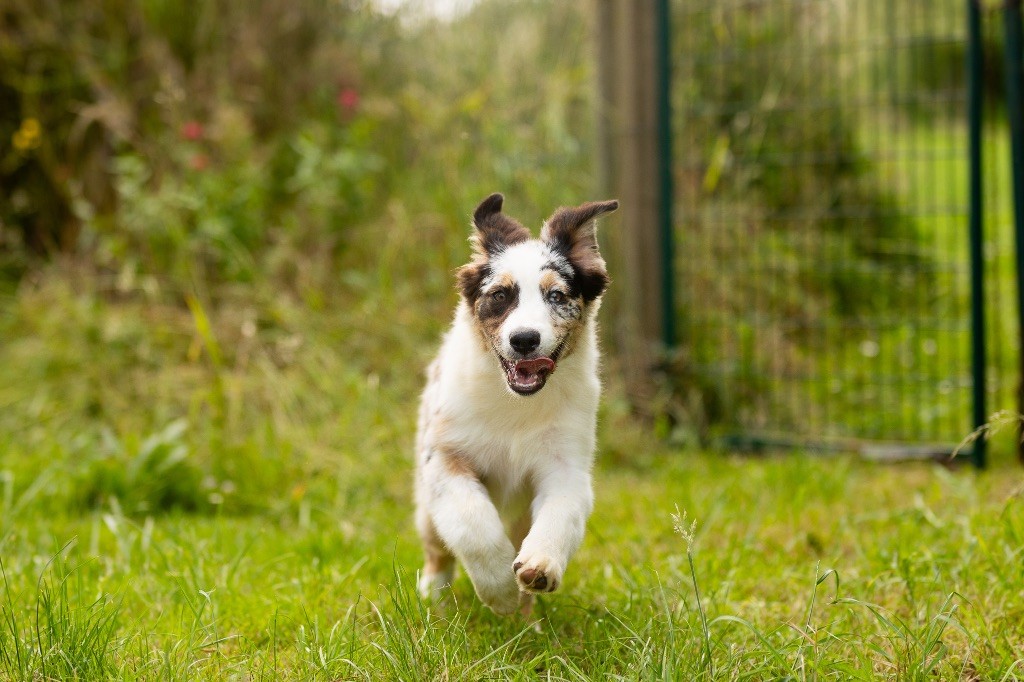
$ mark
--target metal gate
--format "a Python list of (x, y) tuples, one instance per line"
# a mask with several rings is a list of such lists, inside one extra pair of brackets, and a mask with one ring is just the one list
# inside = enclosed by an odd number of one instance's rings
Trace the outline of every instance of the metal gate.
[(702, 436), (736, 445), (789, 444), (848, 447), (866, 442), (911, 443), (946, 454), (995, 409), (1016, 408), (1014, 393), (1020, 375), (1010, 148), (1005, 90), (1003, 23), (965, 0), (676, 0), (670, 4), (668, 100), (672, 155), (675, 309), (678, 353), (671, 374), (686, 398), (689, 422), (700, 424)]

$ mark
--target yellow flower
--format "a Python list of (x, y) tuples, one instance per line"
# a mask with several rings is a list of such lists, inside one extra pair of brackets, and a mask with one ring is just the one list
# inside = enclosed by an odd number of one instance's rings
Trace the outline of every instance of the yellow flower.
[(32, 117), (25, 119), (22, 123), (21, 128), (24, 133), (30, 137), (37, 138), (40, 136), (41, 130), (40, 124), (38, 120)]
[(39, 146), (41, 137), (41, 126), (38, 120), (34, 118), (28, 118), (23, 120), (19, 130), (12, 135), (12, 143), (15, 149), (20, 152), (25, 152)]

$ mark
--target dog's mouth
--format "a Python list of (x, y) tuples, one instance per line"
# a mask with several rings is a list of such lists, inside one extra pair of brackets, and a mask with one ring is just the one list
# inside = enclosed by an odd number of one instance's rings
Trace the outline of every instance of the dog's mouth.
[(545, 357), (517, 360), (508, 360), (503, 357), (499, 356), (503, 368), (506, 374), (506, 379), (509, 386), (516, 393), (522, 395), (531, 395), (542, 389), (549, 375), (554, 371), (556, 363), (553, 359)]

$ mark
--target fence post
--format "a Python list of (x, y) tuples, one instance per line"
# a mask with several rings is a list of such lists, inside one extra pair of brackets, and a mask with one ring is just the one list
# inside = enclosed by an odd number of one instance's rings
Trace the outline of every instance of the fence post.
[(628, 393), (635, 407), (642, 408), (653, 397), (653, 373), (662, 349), (674, 343), (674, 325), (672, 214), (671, 135), (668, 78), (669, 59), (668, 42), (670, 31), (667, 0), (595, 0), (598, 42), (599, 130), (601, 137), (601, 174), (608, 191), (621, 201), (620, 217), (605, 234), (610, 247), (606, 254), (610, 262), (614, 282), (607, 299), (611, 314), (605, 317), (623, 371)]
[(662, 317), (662, 343), (665, 349), (672, 349), (676, 343), (675, 306), (675, 271), (674, 266), (675, 250), (674, 227), (674, 185), (672, 171), (673, 150), (671, 92), (671, 20), (669, 0), (656, 0), (655, 17), (657, 42), (655, 46), (657, 66), (656, 83), (658, 104), (657, 115), (659, 194), (659, 228), (661, 256), (660, 268)]
[[(984, 288), (982, 148), (982, 131), (983, 75), (984, 69), (979, 0), (967, 0), (968, 14), (968, 44), (967, 57), (968, 85), (969, 225), (970, 249), (972, 378), (973, 406), (972, 415), (973, 427), (977, 429), (986, 423), (986, 358)], [(973, 445), (972, 460), (976, 468), (983, 468), (986, 463), (986, 438), (978, 436)]]
[[(1022, 27), (1021, 0), (1005, 0), (1003, 7), (1004, 35), (1005, 39), (1004, 56), (1008, 116), (1011, 136), (1012, 188), (1016, 250), (1016, 266), (1018, 326), (1021, 368), (1018, 377), (1018, 411), (1024, 415), (1024, 70), (1022, 46)], [(1024, 445), (1018, 438), (1018, 455), (1024, 462)]]

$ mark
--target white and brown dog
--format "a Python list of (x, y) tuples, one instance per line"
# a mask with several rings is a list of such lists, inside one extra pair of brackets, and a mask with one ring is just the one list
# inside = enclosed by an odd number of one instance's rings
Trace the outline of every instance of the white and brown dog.
[(416, 448), (416, 524), (425, 548), (426, 562), (418, 584), (424, 597), (435, 597), (452, 580), (455, 558), (461, 562), (482, 601), (497, 613), (529, 612), (533, 594), (557, 590), (569, 560), (580, 544), (593, 501), (591, 478), (599, 391), (596, 312), (609, 279), (596, 240), (596, 217), (619, 207), (615, 200), (557, 209), (534, 240), (527, 229), (501, 212), (503, 196), (493, 193), (474, 212), (474, 259), (457, 272), (461, 297), (452, 326), (428, 372), (428, 382), (421, 401)]

